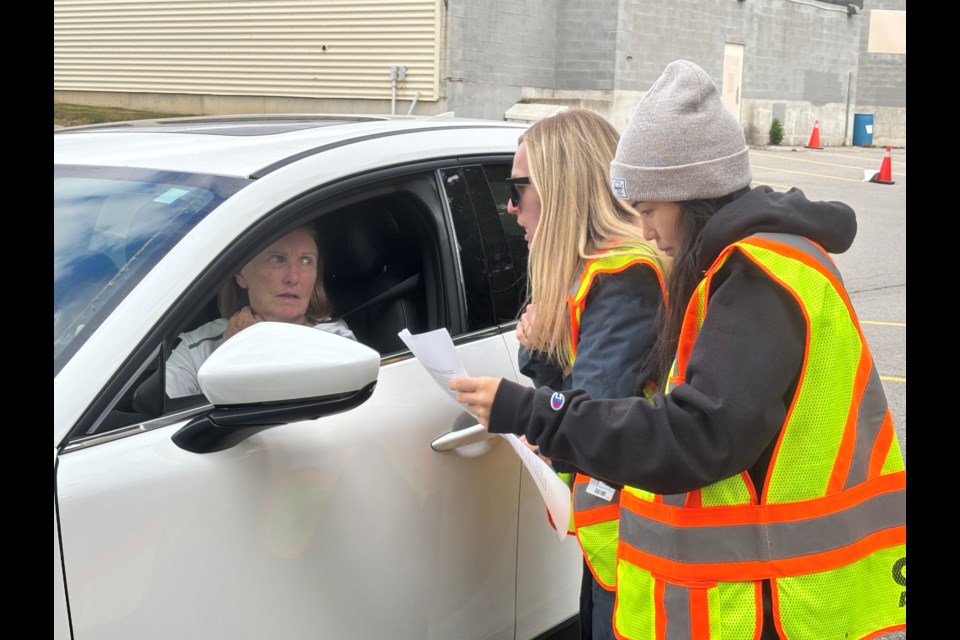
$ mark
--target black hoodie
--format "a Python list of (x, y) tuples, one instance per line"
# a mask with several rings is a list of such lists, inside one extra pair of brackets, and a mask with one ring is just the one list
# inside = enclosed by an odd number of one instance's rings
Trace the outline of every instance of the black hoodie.
[[(547, 388), (533, 389), (502, 380), (491, 411), (489, 432), (523, 434), (549, 458), (567, 462), (586, 473), (616, 485), (626, 484), (666, 495), (698, 489), (747, 470), (760, 490), (774, 443), (784, 420), (804, 360), (805, 324), (797, 302), (750, 261), (735, 252), (714, 279), (709, 310), (687, 363), (686, 380), (666, 396), (657, 394), (652, 404), (643, 398), (593, 400), (581, 390), (566, 391), (560, 408), (551, 399), (553, 391)], [(811, 202), (797, 189), (782, 194), (759, 186), (717, 211), (702, 230), (697, 261), (701, 270), (707, 270), (725, 247), (757, 232), (774, 232), (800, 235), (814, 241), (833, 254), (848, 250), (857, 232), (854, 210), (839, 202)]]

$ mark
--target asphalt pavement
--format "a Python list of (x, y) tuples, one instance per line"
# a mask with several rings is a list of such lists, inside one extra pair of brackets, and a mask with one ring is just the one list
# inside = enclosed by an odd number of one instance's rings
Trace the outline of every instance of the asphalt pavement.
[[(864, 171), (880, 171), (886, 152), (884, 148), (862, 147), (828, 147), (821, 149), (786, 147), (751, 148), (750, 156), (755, 186), (768, 185), (781, 192), (794, 187), (801, 189), (810, 199), (840, 201), (849, 205), (857, 212), (858, 232), (851, 250), (834, 256), (872, 353), (889, 403), (899, 443), (906, 461), (906, 149), (892, 149), (890, 155), (892, 185), (864, 182)], [(905, 631), (884, 636), (882, 640), (901, 640), (906, 638)]]
[(842, 147), (816, 150), (790, 147), (751, 148), (750, 155), (755, 185), (768, 185), (779, 191), (785, 191), (792, 187), (800, 188), (810, 199), (841, 201), (851, 206), (857, 213), (858, 233), (851, 250), (834, 256), (870, 347), (890, 404), (902, 452), (906, 456), (906, 150), (894, 149), (891, 153), (891, 175), (894, 185), (864, 182), (864, 171), (879, 171), (885, 154), (884, 148)]

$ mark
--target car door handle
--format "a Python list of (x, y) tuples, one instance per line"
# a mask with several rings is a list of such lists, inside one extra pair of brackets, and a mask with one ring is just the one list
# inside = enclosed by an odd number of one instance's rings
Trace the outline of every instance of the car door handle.
[(462, 446), (479, 442), (491, 438), (495, 434), (490, 434), (484, 426), (480, 424), (476, 424), (466, 428), (451, 431), (435, 439), (431, 444), (432, 449), (439, 452), (446, 451)]

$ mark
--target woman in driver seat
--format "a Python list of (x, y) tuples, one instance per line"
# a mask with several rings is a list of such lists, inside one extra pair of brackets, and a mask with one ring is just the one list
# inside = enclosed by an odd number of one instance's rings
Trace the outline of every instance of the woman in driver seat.
[(330, 321), (331, 308), (323, 288), (321, 259), (317, 233), (312, 224), (306, 224), (293, 230), (272, 243), (251, 260), (223, 286), (219, 293), (218, 304), (222, 317), (207, 323), (196, 329), (181, 334), (180, 341), (166, 361), (166, 394), (171, 398), (202, 394), (196, 374), (203, 362), (225, 341), (246, 327), (261, 321), (289, 322), (313, 327), (355, 340), (355, 336), (343, 320)]

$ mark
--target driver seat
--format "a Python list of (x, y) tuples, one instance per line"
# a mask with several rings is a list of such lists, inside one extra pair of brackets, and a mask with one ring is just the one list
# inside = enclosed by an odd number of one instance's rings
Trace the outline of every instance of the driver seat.
[(325, 288), (338, 313), (334, 318), (343, 318), (360, 341), (384, 355), (407, 348), (397, 335), (404, 327), (415, 333), (421, 330), (423, 306), (418, 247), (404, 246), (396, 217), (384, 205), (352, 210), (341, 218), (341, 229), (325, 229), (323, 234), (329, 243), (325, 260)]

